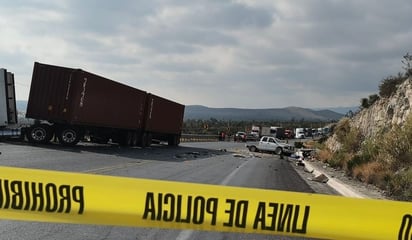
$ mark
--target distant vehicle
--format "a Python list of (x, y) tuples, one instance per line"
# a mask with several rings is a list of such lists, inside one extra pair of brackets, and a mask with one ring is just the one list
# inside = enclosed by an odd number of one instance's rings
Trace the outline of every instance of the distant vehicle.
[(253, 133), (248, 133), (250, 134), (246, 134), (245, 140), (248, 141), (257, 141), (259, 140), (259, 136)]
[(251, 130), (251, 134), (253, 134), (259, 136), (260, 136), (260, 127), (255, 125), (253, 125)]
[(260, 128), (260, 132), (259, 136), (261, 137), (263, 136), (267, 136), (271, 135), (271, 128), (269, 127), (263, 126)]
[(260, 137), (265, 136), (272, 136), (281, 139), (285, 139), (286, 137), (285, 132), (285, 128), (281, 127), (277, 127), (273, 126), (269, 127), (265, 126), (257, 126), (253, 125), (252, 128), (251, 133), (256, 134)]
[(273, 137), (280, 139), (285, 139), (286, 137), (285, 132), (285, 128), (281, 127), (272, 127), (274, 126), (270, 127), (271, 136), (275, 136)]
[(293, 139), (295, 137), (295, 133), (291, 130), (290, 129), (286, 129), (285, 132), (285, 137), (288, 139)]
[(282, 141), (274, 137), (269, 136), (265, 136), (261, 138), (259, 142), (255, 143), (247, 143), (246, 146), (249, 150), (249, 151), (254, 152), (259, 151), (272, 152), (279, 155), (290, 155), (295, 152), (294, 151), (294, 146), (293, 146)]
[(240, 141), (245, 142), (246, 140), (246, 135), (248, 135), (244, 132), (237, 132), (234, 137), (234, 141)]
[(305, 129), (303, 128), (296, 128), (295, 131), (295, 138), (300, 139), (304, 139), (305, 137)]

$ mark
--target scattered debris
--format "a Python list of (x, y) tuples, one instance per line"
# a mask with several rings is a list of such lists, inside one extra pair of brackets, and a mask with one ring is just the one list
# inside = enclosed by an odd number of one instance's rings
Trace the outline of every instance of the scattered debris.
[(307, 166), (305, 166), (304, 171), (309, 173), (313, 173), (314, 171), (314, 169)]
[(305, 167), (305, 165), (303, 161), (304, 160), (298, 160), (296, 163), (297, 166), (301, 166)]
[(311, 179), (313, 181), (319, 182), (322, 183), (327, 183), (329, 179), (326, 175), (322, 174), (321, 174), (317, 176), (316, 177)]
[(178, 159), (183, 158), (185, 159), (190, 158), (196, 158), (202, 155), (203, 156), (210, 155), (210, 153), (208, 152), (197, 152), (193, 151), (195, 152), (190, 152), (178, 154), (175, 155), (175, 158), (180, 158)]
[(236, 153), (232, 155), (235, 157), (242, 158), (246, 158), (246, 156), (242, 154), (238, 154)]

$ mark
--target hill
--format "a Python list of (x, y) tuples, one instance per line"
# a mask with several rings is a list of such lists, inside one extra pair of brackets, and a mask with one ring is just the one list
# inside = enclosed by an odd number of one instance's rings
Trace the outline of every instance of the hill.
[(188, 105), (185, 109), (184, 119), (194, 119), (207, 120), (213, 118), (219, 120), (223, 120), (264, 121), (268, 121), (272, 120), (279, 121), (299, 121), (303, 120), (308, 121), (328, 121), (339, 120), (344, 115), (330, 110), (315, 110), (304, 108), (296, 107), (261, 109), (252, 109), (230, 108), (213, 108), (197, 105)]
[[(230, 108), (210, 108), (205, 106), (195, 105), (189, 105), (185, 107), (184, 120), (192, 119), (207, 120), (213, 118), (219, 120), (231, 120), (254, 121), (252, 120), (261, 121), (269, 121), (273, 120), (278, 121), (291, 121), (289, 120), (299, 121), (303, 120), (308, 121), (333, 121), (341, 119), (344, 115), (330, 110), (317, 110), (295, 107), (265, 109), (252, 109)], [(21, 100), (16, 101), (18, 112), (25, 112), (27, 107), (27, 101)]]

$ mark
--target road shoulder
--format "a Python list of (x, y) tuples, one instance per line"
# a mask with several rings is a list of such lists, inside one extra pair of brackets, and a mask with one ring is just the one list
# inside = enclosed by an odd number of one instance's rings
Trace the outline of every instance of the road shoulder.
[(355, 179), (348, 177), (342, 170), (338, 170), (330, 167), (326, 164), (320, 161), (316, 160), (307, 160), (299, 161), (293, 158), (288, 158), (288, 161), (294, 166), (296, 170), (301, 176), (314, 190), (319, 193), (324, 193), (318, 191), (323, 191), (322, 185), (326, 185), (335, 190), (336, 194), (348, 197), (362, 198), (373, 199), (390, 199), (385, 194), (385, 192), (379, 189), (375, 186), (361, 182)]

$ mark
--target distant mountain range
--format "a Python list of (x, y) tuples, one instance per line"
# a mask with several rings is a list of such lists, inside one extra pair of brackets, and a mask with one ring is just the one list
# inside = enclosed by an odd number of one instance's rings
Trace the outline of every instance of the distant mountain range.
[(338, 120), (344, 116), (344, 114), (339, 113), (329, 110), (314, 110), (305, 108), (295, 107), (264, 109), (252, 109), (230, 108), (213, 108), (197, 105), (188, 105), (185, 109), (185, 114), (184, 119), (198, 119), (207, 120), (213, 118), (219, 120), (224, 120), (265, 121), (288, 121), (293, 120), (298, 121), (302, 120), (309, 121), (325, 121)]
[[(212, 118), (219, 120), (223, 120), (266, 121), (288, 121), (293, 120), (298, 121), (302, 120), (309, 121), (325, 121), (338, 120), (344, 116), (345, 114), (330, 110), (318, 110), (296, 107), (277, 108), (265, 109), (253, 109), (231, 108), (210, 108), (205, 106), (195, 105), (187, 105), (185, 108), (184, 120), (191, 119), (208, 120)], [(27, 101), (21, 100), (16, 101), (17, 108), (19, 112), (25, 112), (27, 107)], [(352, 109), (348, 108), (345, 108), (345, 113)]]

